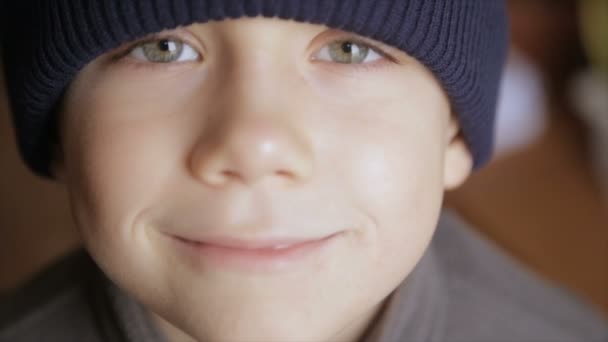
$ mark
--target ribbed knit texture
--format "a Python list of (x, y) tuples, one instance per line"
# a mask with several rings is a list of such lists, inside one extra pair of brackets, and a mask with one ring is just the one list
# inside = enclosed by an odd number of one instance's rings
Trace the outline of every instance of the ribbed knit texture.
[(247, 16), (276, 17), (304, 22), (316, 23), (357, 33), (402, 49), (419, 60), (433, 72), (443, 85), (460, 120), (464, 135), (473, 154), (476, 168), (480, 166), (490, 158), (493, 145), (493, 128), (498, 87), (507, 47), (507, 24), (504, 0), (16, 0), (7, 5), (6, 32), (3, 49), (9, 95), (22, 156), (33, 171), (44, 176), (50, 176), (51, 142), (56, 124), (54, 115), (64, 91), (79, 70), (98, 56), (121, 44), (164, 29), (170, 29), (180, 25)]

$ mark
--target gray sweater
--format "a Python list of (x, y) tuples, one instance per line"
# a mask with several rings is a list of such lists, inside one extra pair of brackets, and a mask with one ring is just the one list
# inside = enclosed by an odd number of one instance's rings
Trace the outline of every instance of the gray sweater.
[[(426, 342), (430, 341), (467, 342), (608, 342), (608, 323), (592, 308), (567, 292), (544, 281), (526, 270), (468, 227), (453, 212), (445, 211), (430, 247), (415, 269), (391, 296), (380, 316), (364, 338), (364, 342)], [(106, 341), (117, 342), (166, 342), (142, 307), (128, 295), (115, 286), (97, 267), (84, 251), (78, 251), (50, 268), (27, 285), (0, 303), (0, 342), (50, 342), (61, 341), (96, 342)]]

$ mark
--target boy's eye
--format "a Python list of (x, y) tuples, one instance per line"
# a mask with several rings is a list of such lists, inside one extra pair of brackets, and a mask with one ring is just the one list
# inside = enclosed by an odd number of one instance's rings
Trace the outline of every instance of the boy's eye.
[(173, 39), (158, 39), (142, 43), (136, 46), (129, 54), (132, 57), (142, 61), (154, 63), (163, 63), (184, 62), (195, 61), (200, 58), (199, 53), (191, 46), (179, 40)]
[(315, 59), (319, 60), (343, 64), (359, 64), (370, 63), (382, 59), (383, 57), (382, 53), (366, 44), (349, 40), (345, 40), (341, 41), (336, 41), (324, 46), (319, 52)]

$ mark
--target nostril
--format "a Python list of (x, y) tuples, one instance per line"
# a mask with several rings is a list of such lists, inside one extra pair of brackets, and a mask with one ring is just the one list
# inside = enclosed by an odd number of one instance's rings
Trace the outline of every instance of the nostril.
[(278, 176), (284, 178), (292, 178), (294, 176), (292, 172), (284, 170), (278, 170), (274, 173)]
[(224, 170), (220, 173), (226, 178), (240, 178), (239, 174), (235, 171), (231, 170)]

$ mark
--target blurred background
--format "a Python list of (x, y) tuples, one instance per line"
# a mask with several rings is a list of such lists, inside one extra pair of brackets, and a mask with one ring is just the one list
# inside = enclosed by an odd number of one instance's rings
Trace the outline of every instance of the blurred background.
[(447, 204), (457, 210), (468, 222), (539, 274), (572, 290), (592, 301), (608, 316), (608, 31), (608, 0), (508, 0), (512, 37), (511, 52), (503, 85), (496, 128), (497, 138), (496, 154), (492, 163), (469, 180), (465, 186), (447, 196)]
[[(608, 316), (608, 147), (608, 0), (508, 0), (512, 32), (512, 46), (502, 91), (497, 128), (497, 152), (493, 162), (476, 174), (460, 189), (446, 195), (446, 205), (458, 211), (471, 225), (538, 274), (572, 290), (593, 303)], [(70, 216), (65, 190), (59, 185), (36, 178), (25, 167), (18, 156), (4, 88), (0, 78), (0, 293), (16, 287), (54, 259), (79, 246), (79, 240)]]

